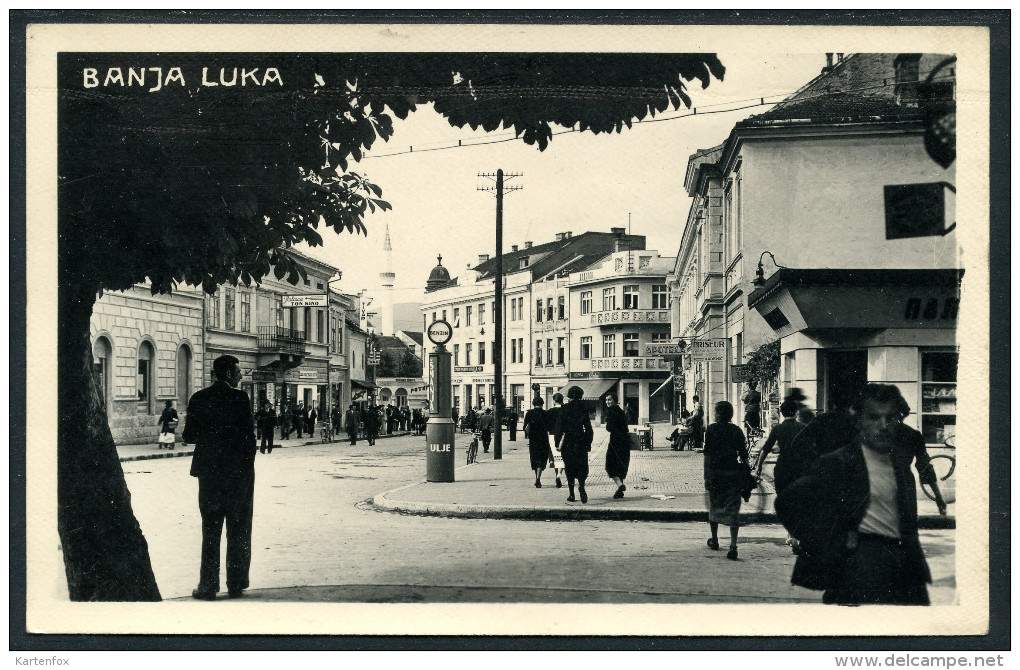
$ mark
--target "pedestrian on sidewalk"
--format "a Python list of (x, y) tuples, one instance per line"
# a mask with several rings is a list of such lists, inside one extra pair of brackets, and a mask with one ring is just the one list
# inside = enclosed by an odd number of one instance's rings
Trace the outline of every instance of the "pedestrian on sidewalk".
[(261, 437), (260, 453), (267, 453), (271, 454), (274, 447), (274, 436), (277, 419), (275, 410), (269, 401), (265, 400), (256, 416), (256, 424)]
[(606, 455), (605, 467), (607, 474), (618, 487), (612, 498), (617, 499), (623, 498), (626, 487), (624, 481), (629, 470), (630, 452), (628, 418), (625, 412), (617, 405), (615, 395), (610, 393), (606, 395), (605, 400), (607, 408), (605, 426), (610, 435)]
[(487, 408), (482, 416), (478, 419), (478, 426), (481, 432), (484, 452), (488, 453), (491, 441), (494, 419), (491, 408)]
[(370, 446), (374, 446), (379, 431), (380, 421), (375, 406), (369, 406), (363, 413), (362, 420), (365, 438)]
[(344, 416), (338, 404), (337, 404), (332, 407), (331, 418), (334, 435), (338, 438), (344, 427)]
[(705, 429), (704, 424), (704, 409), (697, 394), (692, 397), (693, 403), (691, 413), (690, 422), (692, 433), (693, 449), (700, 450), (703, 448), (703, 442)]
[(531, 468), (535, 475), (535, 488), (541, 488), (541, 475), (551, 457), (551, 453), (546, 413), (543, 409), (544, 401), (539, 397), (535, 397), (533, 401), (533, 408), (525, 413), (524, 424), (524, 430), (528, 443)]
[(357, 444), (358, 432), (359, 428), (360, 418), (356, 405), (352, 402), (345, 415), (345, 427), (352, 446)]
[(508, 411), (507, 418), (507, 422), (509, 434), (509, 441), (514, 442), (516, 439), (518, 426), (517, 426), (519, 417), (517, 411), (511, 406)]
[(813, 589), (824, 589), (823, 603), (848, 605), (871, 604), (930, 605), (926, 584), (932, 579), (917, 535), (917, 487), (910, 469), (912, 460), (922, 482), (936, 480), (920, 433), (900, 423), (909, 408), (896, 385), (868, 384), (851, 406), (857, 431), (852, 441), (838, 449), (819, 456), (803, 476), (788, 485), (776, 499), (776, 511), (785, 528), (799, 540), (802, 549), (794, 567), (791, 583)]
[(165, 447), (169, 450), (175, 449), (175, 433), (179, 420), (178, 412), (173, 407), (173, 402), (170, 400), (166, 400), (164, 408), (158, 421), (160, 428), (160, 433), (158, 439), (158, 448), (161, 449)]
[(791, 446), (794, 440), (805, 428), (805, 424), (798, 422), (795, 416), (798, 410), (796, 402), (786, 399), (780, 406), (780, 413), (784, 420), (772, 428), (762, 448), (757, 460), (756, 474), (760, 476), (766, 459), (774, 446), (778, 446), (780, 455)]
[(707, 543), (711, 550), (719, 549), (718, 528), (719, 523), (730, 527), (730, 546), (726, 557), (731, 560), (738, 560), (737, 544), (739, 528), (739, 513), (742, 494), (746, 486), (749, 472), (748, 455), (744, 433), (741, 429), (731, 423), (734, 412), (733, 406), (728, 401), (718, 401), (714, 409), (715, 422), (709, 426), (705, 434), (704, 451), (704, 475), (705, 487), (709, 495), (709, 520), (711, 536)]
[[(558, 392), (553, 394), (552, 398), (555, 405), (546, 411), (546, 419), (549, 430), (554, 439), (559, 416), (562, 411), (564, 396)], [(555, 449), (550, 450), (550, 460), (549, 467), (554, 470), (556, 487), (561, 489), (564, 466), (560, 450)]]
[(314, 402), (309, 410), (306, 425), (307, 432), (310, 437), (314, 437), (315, 429), (318, 417), (318, 413), (314, 404)]
[(297, 433), (297, 438), (302, 439), (308, 415), (303, 402), (298, 402), (293, 414), (293, 426)]
[(202, 541), (200, 579), (191, 596), (201, 600), (214, 600), (220, 588), (220, 545), (224, 523), (226, 527), (226, 582), (230, 597), (240, 597), (249, 584), (249, 577), (256, 447), (254, 422), (248, 395), (237, 388), (242, 376), (238, 358), (225, 354), (214, 361), (213, 367), (216, 383), (195, 393), (189, 402), (186, 423), (183, 435), (186, 441), (195, 445), (190, 474), (199, 480), (199, 508), (202, 519)]
[(555, 435), (555, 446), (562, 454), (569, 489), (568, 502), (575, 502), (575, 479), (577, 484), (582, 503), (587, 503), (588, 497), (585, 488), (585, 482), (589, 472), (588, 454), (590, 450), (594, 435), (587, 409), (582, 401), (583, 391), (579, 386), (571, 386), (567, 394), (570, 401), (562, 409), (559, 415)]

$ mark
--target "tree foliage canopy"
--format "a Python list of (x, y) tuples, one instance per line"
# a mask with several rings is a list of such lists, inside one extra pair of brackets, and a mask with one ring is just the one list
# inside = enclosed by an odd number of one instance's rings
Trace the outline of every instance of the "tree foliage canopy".
[(389, 208), (380, 188), (349, 169), (378, 140), (393, 136), (393, 117), (401, 119), (427, 103), (456, 127), (511, 129), (526, 142), (543, 150), (551, 140), (553, 124), (597, 133), (618, 131), (640, 119), (691, 104), (687, 82), (698, 81), (703, 88), (725, 71), (713, 54), (456, 54), (70, 54), (59, 57), (59, 112), (60, 256), (66, 280), (108, 289), (122, 289), (148, 279), (154, 292), (168, 292), (178, 283), (201, 285), (210, 293), (223, 282), (251, 284), (271, 272), (296, 284), (303, 271), (286, 251), (296, 243), (321, 244), (320, 228), (365, 233), (364, 219), (372, 210)]

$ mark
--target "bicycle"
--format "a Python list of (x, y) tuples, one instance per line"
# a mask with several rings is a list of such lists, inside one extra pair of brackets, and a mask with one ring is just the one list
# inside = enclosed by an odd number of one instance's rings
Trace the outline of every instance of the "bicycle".
[(334, 433), (332, 427), (329, 423), (322, 423), (320, 430), (320, 436), (322, 443), (329, 443), (334, 441)]
[(759, 441), (764, 437), (765, 433), (761, 427), (752, 426), (745, 421), (744, 424), (744, 430), (746, 438), (746, 447), (749, 454), (753, 451)]
[(477, 462), (477, 456), (480, 436), (480, 432), (473, 432), (473, 439), (468, 443), (467, 452), (467, 465)]
[[(956, 463), (955, 453), (948, 454), (938, 454), (930, 457), (930, 463), (940, 483), (939, 487), (943, 500), (947, 505), (955, 502), (955, 481), (949, 486), (942, 485), (954, 474)], [(921, 487), (925, 495), (933, 501), (937, 500), (934, 492), (927, 483), (922, 482)], [(943, 443), (944, 447), (952, 452), (955, 452), (955, 435), (945, 439)]]

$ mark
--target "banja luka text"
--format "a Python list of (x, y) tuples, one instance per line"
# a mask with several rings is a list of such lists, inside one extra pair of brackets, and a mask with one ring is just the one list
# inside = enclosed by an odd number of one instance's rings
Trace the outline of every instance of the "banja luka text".
[(201, 74), (179, 67), (112, 67), (103, 69), (87, 67), (82, 70), (83, 88), (111, 87), (132, 87), (147, 88), (149, 92), (156, 92), (174, 85), (186, 87), (188, 81), (198, 81), (202, 87), (267, 86), (274, 84), (283, 87), (283, 79), (278, 69), (274, 67), (265, 68), (225, 67), (219, 68), (201, 67)]

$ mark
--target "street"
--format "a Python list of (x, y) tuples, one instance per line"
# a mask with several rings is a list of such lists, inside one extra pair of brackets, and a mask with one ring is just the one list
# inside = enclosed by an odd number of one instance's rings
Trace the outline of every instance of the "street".
[[(784, 544), (786, 533), (779, 525), (750, 525), (741, 529), (738, 562), (706, 548), (707, 524), (634, 521), (560, 521), (448, 518), (377, 511), (370, 502), (374, 495), (424, 479), (424, 438), (406, 436), (379, 440), (373, 448), (363, 441), (352, 447), (348, 442), (280, 449), (257, 457), (251, 588), (246, 598), (254, 600), (390, 603), (441, 602), (598, 603), (767, 603), (818, 602), (821, 594), (789, 585), (794, 556)], [(201, 533), (197, 502), (197, 480), (189, 475), (190, 457), (123, 462), (135, 514), (148, 542), (153, 568), (163, 599), (187, 598), (197, 582)], [(936, 582), (929, 588), (934, 604), (950, 604), (955, 597), (955, 530), (925, 530), (921, 538)], [(549, 484), (540, 492), (558, 500), (566, 495)], [(530, 474), (521, 472), (521, 486), (531, 486)], [(726, 528), (719, 535), (725, 549)], [(593, 461), (592, 475), (601, 468)]]

